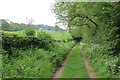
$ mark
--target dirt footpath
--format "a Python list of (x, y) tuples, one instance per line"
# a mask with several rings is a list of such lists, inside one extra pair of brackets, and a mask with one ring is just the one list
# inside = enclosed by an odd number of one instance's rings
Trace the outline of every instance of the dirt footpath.
[(97, 78), (95, 73), (92, 68), (90, 64), (86, 58), (81, 48), (80, 51), (80, 52), (82, 56), (84, 63), (85, 64), (88, 75), (89, 79), (92, 80), (98, 80), (95, 78)]

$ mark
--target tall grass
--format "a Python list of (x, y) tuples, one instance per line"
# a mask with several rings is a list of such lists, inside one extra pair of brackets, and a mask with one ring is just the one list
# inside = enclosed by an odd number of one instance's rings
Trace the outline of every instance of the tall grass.
[(49, 62), (49, 59), (48, 52), (41, 49), (36, 50), (32, 50), (30, 49), (25, 51), (21, 50), (14, 50), (14, 52), (11, 57), (13, 58), (9, 59), (8, 60), (8, 56), (7, 54), (3, 54), (3, 77), (6, 78), (12, 78), (16, 77), (19, 78), (30, 78), (34, 77), (32, 78), (37, 77), (35, 78), (40, 77), (51, 77), (53, 73), (55, 68), (51, 66), (53, 65)]
[(96, 47), (88, 45), (84, 43), (82, 43), (80, 44), (82, 49), (83, 49), (83, 51), (90, 62), (90, 63), (92, 66), (98, 78), (119, 78), (120, 77), (120, 73), (117, 73), (116, 75), (116, 71), (118, 66), (116, 64), (118, 63), (119, 64), (120, 64), (120, 63), (117, 62), (119, 61), (120, 57), (119, 56), (117, 57), (118, 56), (113, 57), (115, 56), (106, 55), (102, 53), (99, 52), (105, 52), (103, 51), (98, 51), (100, 50), (98, 45), (97, 47)]

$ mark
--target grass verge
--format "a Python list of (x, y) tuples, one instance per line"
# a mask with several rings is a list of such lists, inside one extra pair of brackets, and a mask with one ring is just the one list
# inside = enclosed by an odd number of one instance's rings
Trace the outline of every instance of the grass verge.
[(115, 57), (108, 55), (103, 54), (102, 51), (100, 51), (99, 47), (97, 47), (93, 49), (93, 47), (89, 45), (81, 43), (82, 44), (80, 44), (82, 49), (85, 54), (86, 58), (88, 59), (94, 70), (96, 74), (97, 78), (119, 78), (120, 76), (119, 77), (120, 74), (119, 73), (117, 74), (116, 75), (114, 70), (117, 66), (116, 63), (118, 62), (119, 58), (120, 57)]

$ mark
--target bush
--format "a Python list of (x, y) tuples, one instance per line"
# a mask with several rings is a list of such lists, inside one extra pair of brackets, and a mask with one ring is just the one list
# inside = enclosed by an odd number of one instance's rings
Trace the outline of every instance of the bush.
[(30, 27), (25, 29), (25, 34), (29, 37), (33, 37), (35, 34), (35, 30), (32, 28)]
[(31, 78), (29, 77), (38, 78), (49, 78), (53, 75), (54, 71), (54, 68), (49, 60), (48, 52), (41, 49), (37, 50), (36, 50), (29, 49), (25, 51), (21, 50), (14, 50), (14, 52), (12, 58), (13, 59), (8, 59), (8, 55), (7, 54), (3, 54), (3, 61), (2, 59), (3, 65), (3, 78), (15, 78), (13, 77), (20, 78)]
[(37, 37), (41, 42), (41, 46), (46, 49), (48, 49), (51, 44), (53, 44), (53, 40), (54, 41), (50, 34), (49, 34), (42, 30), (43, 31), (41, 31), (37, 33)]
[(12, 52), (11, 48), (28, 49), (26, 48), (42, 48), (48, 50), (49, 50), (50, 46), (52, 47), (53, 45), (53, 40), (49, 34), (43, 33), (39, 33), (38, 36), (39, 34), (38, 38), (36, 37), (20, 37), (16, 34), (9, 34), (3, 33), (2, 36), (2, 45), (3, 49), (7, 50), (9, 53), (12, 53), (11, 50)]
[(62, 43), (56, 43), (55, 47), (51, 47), (51, 51), (47, 51), (42, 49), (34, 49), (36, 50), (30, 49), (25, 50), (15, 49), (13, 48), (12, 50), (13, 52), (10, 60), (8, 57), (9, 55), (4, 53), (6, 53), (7, 52), (3, 51), (4, 54), (2, 55), (3, 61), (2, 59), (3, 67), (3, 78), (28, 78), (32, 77), (37, 78), (51, 78), (53, 75), (55, 71), (60, 65), (69, 51), (73, 45), (73, 44), (75, 44), (70, 42), (66, 43), (60, 42)]
[(52, 47), (51, 51), (49, 52), (50, 58), (50, 62), (52, 62), (52, 63), (55, 67), (59, 67), (61, 64), (63, 60), (63, 58), (64, 60), (66, 56), (69, 52), (70, 50), (74, 45), (74, 41), (73, 43), (69, 42), (63, 43), (65, 42), (60, 42), (62, 43), (57, 43), (53, 46), (55, 47)]

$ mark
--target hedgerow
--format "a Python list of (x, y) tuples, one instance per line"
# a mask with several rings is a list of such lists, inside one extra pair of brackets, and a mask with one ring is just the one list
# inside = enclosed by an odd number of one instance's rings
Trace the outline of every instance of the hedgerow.
[(72, 47), (73, 45), (74, 47), (74, 42), (70, 41), (59, 41), (61, 42), (56, 41), (47, 33), (43, 31), (39, 31), (36, 36), (32, 36), (28, 37), (24, 36), (25, 37), (20, 37), (16, 34), (10, 34), (2, 33), (2, 38), (3, 40), (2, 47), (3, 45), (2, 50), (3, 58), (2, 62), (3, 66), (2, 65), (3, 71), (2, 70), (3, 75), (3, 78), (38, 78), (48, 78), (52, 77), (54, 73), (61, 64), (65, 57)]

